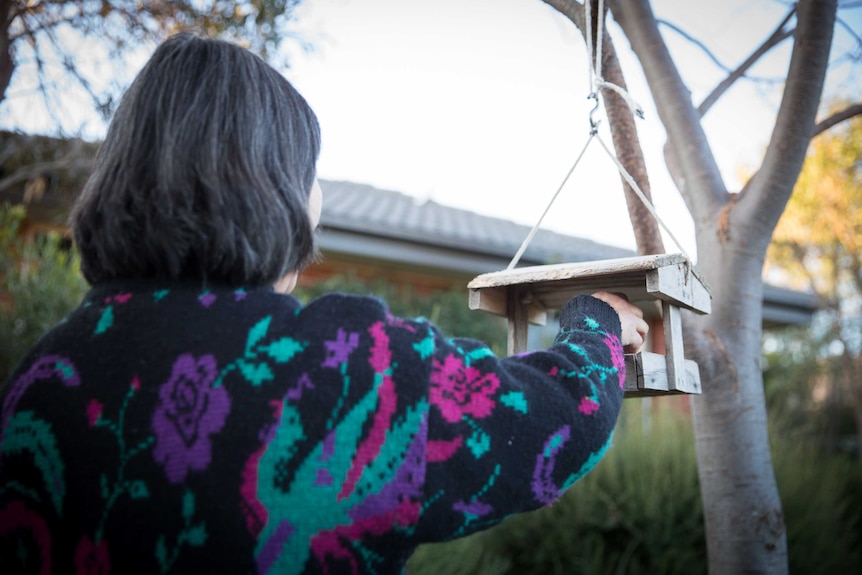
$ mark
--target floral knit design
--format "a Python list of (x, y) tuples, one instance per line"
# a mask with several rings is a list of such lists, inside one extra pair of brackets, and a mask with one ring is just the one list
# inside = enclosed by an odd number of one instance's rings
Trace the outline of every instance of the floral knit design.
[(466, 366), (463, 361), (453, 355), (448, 355), (442, 362), (434, 358), (430, 383), (430, 400), (440, 411), (445, 420), (453, 424), (461, 420), (466, 414), (480, 419), (490, 415), (495, 403), (492, 398), (499, 386), (499, 380), (494, 373), (484, 373), (473, 367)]
[(334, 294), (304, 305), (270, 290), (176, 283), (165, 285), (124, 283), (94, 287), (80, 307), (33, 348), (0, 392), (0, 555), (16, 573), (184, 573), (375, 574), (403, 573), (405, 560), (420, 543), (452, 539), (495, 525), (509, 515), (549, 504), (597, 464), (609, 447), (621, 401), (624, 367), (617, 315), (604, 302), (580, 295), (562, 310), (560, 334), (551, 349), (500, 359), (478, 341), (445, 338), (432, 323), (393, 317), (379, 300)]
[(183, 354), (174, 362), (170, 379), (159, 388), (160, 403), (154, 414), (152, 425), (156, 440), (153, 456), (155, 460), (164, 464), (168, 479), (173, 483), (181, 483), (191, 469), (202, 470), (209, 465), (211, 458), (211, 446), (210, 435), (221, 430), (230, 409), (230, 399), (224, 387), (210, 387), (217, 374), (215, 359), (211, 354), (196, 359), (190, 354)]

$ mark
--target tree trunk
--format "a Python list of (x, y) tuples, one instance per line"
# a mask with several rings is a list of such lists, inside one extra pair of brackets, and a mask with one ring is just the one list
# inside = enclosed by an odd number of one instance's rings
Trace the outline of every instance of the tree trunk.
[(14, 61), (11, 46), (11, 40), (9, 34), (9, 30), (14, 13), (13, 10), (15, 4), (14, 0), (0, 0), (0, 103), (5, 99), (6, 90), (10, 82), (14, 69)]
[(701, 376), (704, 382), (704, 395), (692, 398), (698, 468), (704, 511), (710, 574), (787, 573), (787, 554), (784, 519), (770, 456), (761, 362), (761, 332), (763, 287), (761, 279), (762, 257), (745, 249), (743, 241), (732, 244), (716, 243), (714, 231), (698, 233), (700, 271), (712, 281), (713, 297), (712, 315), (698, 321), (712, 347), (710, 361), (701, 362)]
[(687, 339), (687, 348), (697, 352), (705, 394), (692, 400), (699, 476), (705, 516), (710, 571), (711, 575), (737, 575), (745, 573), (786, 573), (788, 569), (784, 520), (770, 457), (761, 365), (762, 265), (771, 234), (796, 182), (810, 138), (827, 67), (836, 7), (834, 0), (803, 0), (799, 6), (796, 37), (779, 114), (762, 167), (740, 195), (728, 195), (689, 93), (664, 43), (647, 0), (612, 0), (612, 12), (622, 27), (643, 68), (659, 114), (666, 129), (678, 176), (684, 178), (688, 204), (697, 224), (698, 266), (713, 288), (712, 315), (686, 322), (697, 329)]

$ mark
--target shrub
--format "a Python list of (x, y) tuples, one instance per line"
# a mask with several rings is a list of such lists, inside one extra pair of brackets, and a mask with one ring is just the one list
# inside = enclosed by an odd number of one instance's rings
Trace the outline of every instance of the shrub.
[[(550, 507), (512, 517), (491, 530), (451, 542), (421, 546), (407, 563), (410, 575), (588, 574), (593, 575), (636, 575), (707, 574), (705, 534), (690, 420), (663, 408), (660, 400), (654, 400), (657, 410), (639, 400), (627, 400), (615, 435), (614, 446), (594, 470)], [(790, 574), (861, 573), (860, 550), (862, 526), (862, 481), (857, 467), (848, 458), (824, 456), (809, 440), (791, 432), (778, 418), (774, 418), (773, 457), (786, 521)]]
[(79, 262), (75, 252), (64, 248), (62, 238), (56, 233), (42, 234), (32, 241), (24, 242), (19, 233), (20, 225), (26, 215), (22, 206), (0, 206), (0, 386), (8, 378), (14, 368), (29, 348), (47, 331), (79, 304), (88, 288), (79, 271)]

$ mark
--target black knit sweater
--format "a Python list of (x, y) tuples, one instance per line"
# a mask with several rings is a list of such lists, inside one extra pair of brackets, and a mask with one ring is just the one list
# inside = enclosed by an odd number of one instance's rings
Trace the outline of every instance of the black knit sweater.
[(618, 317), (608, 304), (587, 296), (575, 297), (562, 311), (560, 333), (551, 349), (500, 359), (478, 341), (446, 338), (428, 321), (396, 319), (378, 299), (330, 294), (302, 307), (296, 299), (267, 290), (202, 289), (198, 286), (127, 283), (94, 287), (80, 307), (39, 341), (0, 392), (0, 569), (4, 573), (397, 573), (419, 543), (451, 539), (492, 526), (511, 514), (549, 504), (597, 463), (608, 447), (621, 404), (624, 369)]

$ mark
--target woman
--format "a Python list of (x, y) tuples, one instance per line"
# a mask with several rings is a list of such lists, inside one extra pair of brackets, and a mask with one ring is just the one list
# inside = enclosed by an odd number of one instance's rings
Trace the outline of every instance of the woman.
[(608, 448), (622, 399), (623, 345), (640, 346), (647, 329), (638, 309), (610, 293), (575, 297), (562, 309), (560, 334), (548, 350), (499, 359), (481, 342), (446, 338), (429, 322), (394, 318), (379, 299), (332, 294), (303, 306), (289, 295), (300, 269), (314, 258), (314, 231), (323, 201), (314, 175), (320, 140), (318, 122), (306, 102), (283, 77), (251, 53), (228, 43), (180, 34), (161, 44), (123, 98), (71, 219), (84, 274), (93, 287), (79, 308), (35, 344), (0, 394), (0, 561), (6, 573), (398, 573), (417, 544), (449, 539), (487, 528), (511, 514), (548, 504), (593, 467)]

